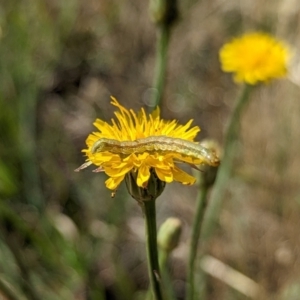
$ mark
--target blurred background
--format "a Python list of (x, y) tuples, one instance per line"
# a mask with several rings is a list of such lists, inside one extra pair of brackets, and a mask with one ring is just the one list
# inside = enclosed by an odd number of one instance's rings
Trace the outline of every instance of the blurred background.
[[(0, 255), (0, 299), (77, 299), (143, 299), (148, 285), (148, 275), (145, 261), (144, 228), (141, 210), (122, 185), (113, 199), (104, 184), (106, 174), (95, 174), (89, 169), (76, 174), (73, 170), (84, 162), (83, 150), (87, 135), (95, 129), (92, 124), (97, 117), (108, 121), (112, 118), (114, 109), (110, 104), (110, 95), (115, 96), (124, 107), (136, 109), (151, 106), (152, 85), (155, 57), (156, 31), (148, 12), (148, 1), (81, 0), (11, 0), (0, 2)], [(258, 1), (210, 0), (178, 0), (180, 19), (172, 31), (165, 96), (161, 109), (163, 118), (187, 122), (191, 117), (202, 130), (196, 139), (212, 138), (222, 144), (224, 129), (240, 87), (233, 83), (231, 75), (221, 73), (218, 57), (219, 48), (233, 36), (252, 30), (265, 30), (283, 39), (294, 47), (295, 57), (289, 78), (276, 81), (256, 88), (241, 125), (240, 146), (233, 173), (224, 200), (217, 228), (209, 242), (208, 253), (258, 283), (264, 291), (258, 299), (300, 299), (300, 203), (299, 74), (297, 70), (297, 50), (300, 44), (300, 2), (296, 0)], [(168, 217), (178, 217), (183, 223), (183, 233), (179, 246), (173, 253), (169, 266), (177, 299), (184, 299), (189, 239), (197, 192), (197, 185), (189, 187), (172, 182), (157, 201), (158, 226)], [(206, 276), (206, 299), (244, 300), (250, 298), (212, 276)]]

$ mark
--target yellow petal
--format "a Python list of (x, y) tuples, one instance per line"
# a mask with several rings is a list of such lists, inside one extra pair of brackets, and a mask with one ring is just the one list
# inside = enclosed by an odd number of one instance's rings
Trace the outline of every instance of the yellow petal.
[[(87, 148), (83, 151), (87, 157), (85, 166), (92, 164), (98, 166), (110, 177), (106, 182), (106, 186), (110, 189), (115, 190), (127, 173), (132, 171), (137, 172), (137, 182), (138, 186), (144, 187), (149, 180), (150, 175), (150, 169), (154, 168), (159, 179), (165, 182), (179, 181), (185, 184), (190, 184), (194, 182), (194, 178), (184, 172), (174, 165), (178, 162), (193, 164), (201, 163), (202, 159), (198, 159), (170, 151), (164, 152), (158, 147), (154, 147), (150, 150), (142, 153), (131, 153), (129, 156), (122, 153), (113, 153), (108, 151), (92, 153), (93, 146), (101, 138), (113, 139), (121, 142), (126, 141), (133, 141), (151, 136), (165, 136), (184, 139), (182, 140), (192, 141), (200, 129), (196, 126), (190, 128), (192, 120), (188, 121), (185, 125), (178, 124), (177, 120), (166, 121), (160, 118), (158, 107), (152, 114), (147, 114), (144, 108), (137, 112), (131, 109), (127, 109), (118, 103), (119, 102), (113, 97), (111, 102), (117, 109), (115, 116), (110, 123), (97, 119), (94, 124), (98, 131), (91, 133), (86, 140)], [(118, 152), (117, 148), (109, 148), (111, 151)]]
[(107, 188), (111, 190), (116, 190), (117, 188), (123, 180), (125, 176), (121, 176), (117, 177), (112, 177), (106, 180), (105, 183)]
[(219, 55), (221, 63), (221, 67), (224, 72), (234, 72), (234, 80), (237, 82), (245, 82), (253, 85), (259, 82), (267, 82), (273, 79), (285, 76), (287, 72), (287, 67), (291, 54), (287, 45), (269, 34), (261, 32), (246, 33), (242, 36), (234, 39), (221, 48)]
[(169, 183), (173, 181), (173, 175), (171, 170), (169, 169), (170, 170), (165, 170), (158, 168), (155, 167), (155, 171), (158, 177), (161, 181), (165, 181), (165, 182)]
[(144, 164), (138, 169), (137, 184), (138, 186), (143, 187), (145, 186), (145, 183), (147, 183), (149, 179), (150, 175), (150, 171), (149, 167)]
[(105, 167), (104, 165), (104, 170), (107, 175), (113, 177), (121, 176), (125, 176), (133, 167), (133, 165), (126, 165), (122, 167), (114, 167), (116, 166), (110, 167)]
[(191, 185), (195, 183), (196, 179), (192, 176), (180, 169), (181, 168), (175, 167), (173, 171), (174, 179), (174, 180), (182, 183), (183, 184), (187, 185)]

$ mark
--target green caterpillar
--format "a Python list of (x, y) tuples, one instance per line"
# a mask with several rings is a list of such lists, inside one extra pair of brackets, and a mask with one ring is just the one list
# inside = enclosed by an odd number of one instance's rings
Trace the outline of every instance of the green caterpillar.
[(218, 166), (220, 162), (219, 158), (214, 150), (209, 149), (204, 147), (197, 143), (178, 138), (169, 137), (161, 135), (163, 136), (152, 136), (131, 141), (119, 141), (114, 139), (102, 138), (95, 142), (91, 149), (91, 153), (94, 153), (107, 151), (112, 153), (119, 154), (129, 155), (133, 153), (142, 153), (146, 152), (151, 153), (157, 152), (165, 154), (172, 152), (193, 158), (202, 160), (203, 162), (213, 166)]

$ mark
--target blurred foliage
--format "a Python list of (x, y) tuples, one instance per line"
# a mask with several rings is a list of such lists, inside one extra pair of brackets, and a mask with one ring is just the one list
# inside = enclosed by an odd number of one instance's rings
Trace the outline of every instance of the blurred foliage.
[[(72, 171), (85, 160), (80, 151), (96, 117), (109, 119), (114, 113), (108, 102), (112, 93), (125, 106), (135, 108), (149, 104), (153, 72), (155, 45), (155, 29), (150, 20), (147, 5), (138, 1), (94, 0), (81, 1), (11, 0), (0, 3), (0, 226), (0, 299), (143, 299), (148, 284), (145, 263), (143, 228), (140, 209), (122, 187), (113, 200), (104, 185), (105, 176), (86, 171), (78, 174)], [(299, 277), (299, 191), (299, 89), (298, 82), (285, 80), (260, 88), (253, 96), (252, 102), (242, 124), (241, 149), (225, 199), (218, 230), (211, 241), (209, 252), (259, 283), (266, 291), (265, 299), (291, 299), (299, 288), (295, 283)], [(176, 118), (184, 122), (192, 117), (201, 128), (201, 139), (208, 136), (222, 142), (224, 125), (231, 109), (232, 100), (238, 92), (229, 75), (220, 73), (218, 58), (218, 49), (232, 35), (252, 29), (268, 29), (299, 47), (300, 9), (297, 1), (242, 1), (183, 1), (179, 1), (181, 18), (172, 35), (166, 91), (162, 111), (164, 118)], [(171, 215), (180, 218), (185, 226), (180, 247), (175, 250), (170, 265), (174, 286), (178, 299), (184, 299), (185, 268), (187, 252), (186, 248), (194, 207), (196, 187), (182, 187), (174, 183), (158, 200), (159, 224)], [(222, 282), (208, 278), (208, 299), (247, 299), (242, 295), (234, 292)]]

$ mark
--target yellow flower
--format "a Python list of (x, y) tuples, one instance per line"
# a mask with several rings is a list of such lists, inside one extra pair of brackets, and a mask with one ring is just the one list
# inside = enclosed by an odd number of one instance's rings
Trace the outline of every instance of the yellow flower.
[(266, 33), (258, 32), (250, 33), (234, 39), (222, 47), (219, 54), (220, 55), (221, 67), (224, 72), (234, 72), (234, 80), (237, 82), (244, 82), (253, 85), (259, 82), (267, 82), (272, 79), (283, 77), (287, 74), (287, 66), (290, 53), (288, 46)]
[[(115, 113), (116, 120), (112, 119), (110, 124), (102, 120), (98, 119), (93, 123), (99, 131), (91, 133), (86, 139), (87, 149), (83, 150), (87, 157), (87, 162), (76, 170), (80, 170), (92, 164), (98, 166), (96, 172), (105, 172), (109, 177), (106, 181), (106, 187), (114, 191), (124, 179), (129, 172), (134, 172), (137, 186), (146, 188), (152, 172), (154, 171), (158, 179), (164, 182), (178, 181), (187, 185), (195, 183), (195, 178), (179, 168), (176, 163), (180, 162), (184, 162), (193, 166), (197, 164), (206, 163), (217, 165), (219, 162), (217, 157), (213, 157), (215, 153), (210, 153), (209, 159), (192, 157), (187, 154), (181, 154), (171, 149), (167, 151), (160, 149), (154, 149), (151, 143), (149, 151), (149, 141), (148, 144), (148, 149), (140, 147), (139, 151), (127, 151), (127, 153), (121, 151), (125, 141), (135, 141), (141, 139), (160, 136), (164, 139), (170, 137), (192, 142), (197, 134), (200, 130), (199, 126), (190, 127), (193, 120), (191, 120), (184, 125), (179, 125), (175, 120), (171, 121), (166, 121), (160, 118), (160, 112), (158, 108), (148, 115), (142, 108), (137, 114), (132, 109), (128, 110), (118, 103), (116, 99), (112, 97), (111, 103), (119, 109)], [(100, 149), (99, 143), (104, 139), (108, 139), (122, 145), (104, 149)], [(155, 140), (151, 142), (155, 144)]]

